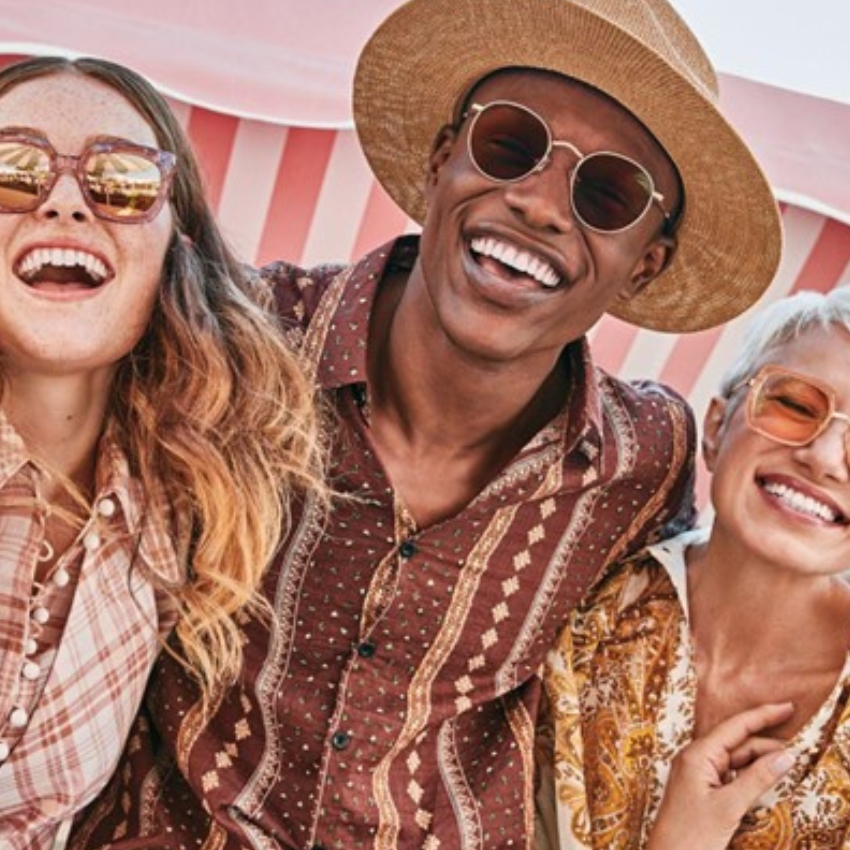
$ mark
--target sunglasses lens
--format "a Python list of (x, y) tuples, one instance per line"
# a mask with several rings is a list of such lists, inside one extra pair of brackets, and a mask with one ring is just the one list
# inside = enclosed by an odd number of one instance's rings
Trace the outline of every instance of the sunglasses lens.
[(653, 186), (650, 176), (641, 166), (623, 157), (608, 153), (590, 154), (583, 159), (573, 175), (573, 201), (576, 213), (589, 227), (602, 231), (617, 231), (634, 224), (647, 210), (652, 200)]
[(804, 445), (815, 438), (831, 414), (831, 402), (824, 390), (799, 376), (781, 373), (769, 374), (751, 398), (749, 411), (751, 424), (757, 431), (782, 443), (793, 445)]
[(120, 150), (93, 151), (86, 159), (84, 168), (87, 194), (91, 203), (98, 208), (98, 212), (110, 218), (129, 220), (144, 218), (157, 203), (163, 190), (163, 175), (156, 162), (151, 158), (140, 152)]
[(11, 212), (21, 212), (31, 210), (38, 206), (51, 176), (50, 159), (46, 151), (37, 146), (22, 140), (0, 140), (0, 210)]
[(549, 136), (546, 126), (535, 115), (516, 105), (495, 103), (487, 106), (476, 115), (470, 130), (469, 147), (471, 155), (478, 168), (490, 178), (499, 181), (516, 181), (531, 173), (545, 156), (549, 148)]

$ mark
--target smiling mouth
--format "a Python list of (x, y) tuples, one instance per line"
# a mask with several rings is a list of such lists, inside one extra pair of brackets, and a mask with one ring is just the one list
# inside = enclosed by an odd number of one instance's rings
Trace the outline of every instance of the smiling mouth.
[(841, 513), (831, 506), (809, 495), (802, 493), (784, 483), (761, 481), (760, 484), (763, 490), (787, 508), (799, 514), (832, 524), (844, 526), (848, 525), (848, 517)]
[(76, 249), (50, 248), (38, 248), (26, 253), (19, 263), (16, 272), (17, 276), (30, 287), (37, 288), (78, 286), (88, 289), (99, 287), (110, 278), (110, 273), (103, 261), (88, 252)]
[(472, 253), (479, 257), (485, 257), (495, 261), (508, 270), (512, 276), (526, 276), (547, 289), (555, 289), (561, 281), (561, 277), (549, 263), (540, 257), (527, 251), (493, 237), (476, 237), (471, 240), (470, 246)]

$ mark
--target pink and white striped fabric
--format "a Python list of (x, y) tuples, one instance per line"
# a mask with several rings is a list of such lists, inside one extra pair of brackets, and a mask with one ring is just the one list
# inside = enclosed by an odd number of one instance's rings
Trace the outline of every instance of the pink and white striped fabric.
[[(415, 225), (395, 206), (372, 177), (352, 130), (325, 130), (283, 127), (176, 105), (203, 160), (210, 191), (226, 234), (241, 254), (259, 263), (284, 258), (308, 265), (327, 260), (353, 259), (402, 231), (415, 229)], [(667, 334), (639, 329), (611, 317), (604, 318), (591, 335), (598, 363), (613, 373), (627, 377), (652, 377), (674, 386), (687, 397), (701, 416), (746, 324), (747, 314), (721, 328), (685, 335)], [(804, 289), (826, 291), (842, 283), (850, 283), (850, 227), (830, 217), (792, 205), (782, 205), (786, 237), (784, 256), (777, 276), (761, 303)], [(701, 468), (699, 480), (699, 504), (706, 504), (706, 476)]]
[[(282, 257), (308, 266), (322, 261), (353, 259), (401, 232), (416, 230), (416, 226), (398, 209), (372, 177), (352, 129), (307, 127), (245, 117), (199, 106), (171, 97), (171, 104), (192, 138), (202, 163), (213, 203), (228, 239), (240, 255), (258, 264)], [(606, 316), (591, 335), (598, 362), (613, 373), (626, 377), (652, 377), (671, 384), (687, 397), (699, 413), (704, 410), (746, 322), (746, 315), (724, 327), (682, 336), (645, 331)], [(828, 290), (850, 280), (850, 227), (840, 205), (802, 201), (800, 205), (783, 204), (786, 244), (780, 271), (762, 303), (800, 289)], [(706, 476), (701, 469), (699, 487), (700, 505), (706, 501)], [(850, 115), (850, 110), (835, 104), (835, 115), (842, 120)], [(824, 157), (842, 172), (846, 165), (840, 158)], [(821, 167), (818, 158), (813, 155), (807, 175)], [(0, 66), (13, 60), (13, 55), (0, 56)], [(828, 105), (817, 101), (814, 107), (821, 111)], [(772, 161), (766, 164), (778, 169), (783, 163)], [(821, 206), (831, 214), (812, 211)], [(2, 49), (2, 27), (0, 23), (0, 53)]]

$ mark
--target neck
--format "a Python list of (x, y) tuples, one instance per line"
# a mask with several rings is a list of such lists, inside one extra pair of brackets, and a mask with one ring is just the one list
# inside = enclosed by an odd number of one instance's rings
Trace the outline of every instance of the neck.
[(845, 582), (838, 576), (800, 575), (760, 561), (739, 547), (728, 543), (716, 529), (706, 546), (689, 554), (688, 589), (691, 625), (698, 654), (704, 663), (715, 668), (755, 668), (765, 671), (798, 660), (802, 666), (843, 663), (850, 635), (847, 618), (850, 613), (850, 593)]
[(716, 527), (706, 548), (689, 553), (688, 588), (697, 677), (696, 736), (705, 734), (723, 720), (743, 710), (769, 702), (789, 702), (794, 706), (792, 716), (762, 733), (788, 741), (812, 718), (834, 687), (847, 658), (850, 593), (840, 577), (793, 574), (780, 569), (778, 565), (761, 563), (740, 545), (727, 545)]
[(569, 375), (550, 357), (549, 363), (489, 363), (457, 349), (434, 326), (421, 302), (412, 304), (403, 280), (384, 280), (370, 322), (368, 361), (371, 413), (370, 439), (398, 497), (420, 528), (457, 513), (487, 486), (540, 428), (560, 410), (567, 395)]
[(568, 392), (568, 377), (552, 355), (525, 358), (515, 362), (489, 361), (458, 349), (442, 332), (435, 331), (401, 279), (385, 281), (372, 319), (369, 346), (369, 372), (373, 411), (377, 409), (395, 420), (411, 442), (466, 451), (488, 445), (496, 448), (504, 442), (525, 441), (562, 408)]
[(52, 470), (71, 481), (85, 493), (92, 485), (97, 444), (102, 432), (108, 399), (109, 381), (100, 376), (48, 376), (28, 374), (8, 376), (4, 379), (3, 408), (8, 419), (22, 437), (30, 454), (47, 465)]

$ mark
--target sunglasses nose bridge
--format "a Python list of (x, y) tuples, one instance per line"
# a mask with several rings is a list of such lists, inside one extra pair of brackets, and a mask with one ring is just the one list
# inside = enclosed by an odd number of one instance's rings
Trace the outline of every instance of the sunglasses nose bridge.
[[(798, 445), (803, 448), (812, 447), (816, 444), (821, 444), (821, 450), (825, 450), (829, 443), (823, 441), (833, 433), (832, 440), (839, 439), (844, 449), (845, 460), (850, 466), (850, 415), (837, 411), (832, 411), (822, 422), (815, 433), (805, 442)], [(835, 429), (836, 420), (844, 426), (840, 432)]]
[(71, 181), (74, 189), (78, 192), (83, 205), (87, 207), (80, 172), (81, 156), (62, 154), (56, 153), (52, 159), (52, 173), (44, 191), (44, 203), (48, 200), (56, 191), (64, 176)]
[(845, 441), (850, 441), (850, 415), (837, 411), (833, 411), (823, 427), (821, 433), (824, 433), (830, 429), (836, 420), (843, 424), (843, 430)]
[(553, 159), (554, 153), (556, 148), (562, 148), (568, 151), (576, 159), (566, 169), (568, 174), (571, 176), (580, 165), (584, 158), (584, 154), (573, 144), (567, 141), (555, 140), (551, 140), (546, 152), (535, 170), (540, 170), (550, 163)]
[(560, 140), (551, 140), (548, 154), (551, 159), (552, 151), (556, 148), (563, 148), (571, 152), (579, 163), (584, 157), (583, 152), (577, 148), (574, 144), (568, 141)]

